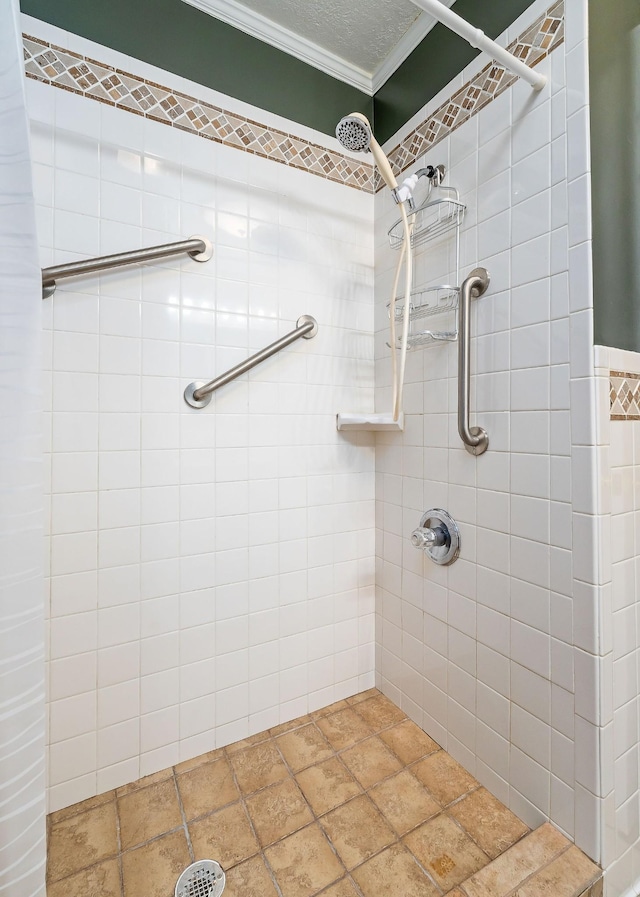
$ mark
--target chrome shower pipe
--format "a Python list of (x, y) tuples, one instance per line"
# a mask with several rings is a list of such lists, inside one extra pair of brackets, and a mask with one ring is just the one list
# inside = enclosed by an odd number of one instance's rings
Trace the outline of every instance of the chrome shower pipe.
[(206, 262), (213, 256), (212, 243), (205, 237), (196, 235), (182, 241), (94, 258), (86, 259), (42, 269), (42, 276), (43, 298), (48, 298), (55, 292), (56, 282), (61, 279), (79, 275), (93, 273), (137, 263), (159, 260), (186, 252), (194, 260), (200, 262)]
[(475, 455), (483, 454), (488, 447), (490, 437), (482, 427), (469, 427), (470, 405), (470, 307), (471, 299), (480, 297), (489, 286), (490, 278), (486, 268), (476, 268), (464, 281), (461, 288), (459, 314), (458, 359), (458, 431), (467, 451)]

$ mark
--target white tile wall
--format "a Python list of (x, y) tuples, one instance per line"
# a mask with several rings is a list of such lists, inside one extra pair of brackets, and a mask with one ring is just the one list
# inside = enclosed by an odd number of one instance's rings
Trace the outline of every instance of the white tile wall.
[[(32, 81), (29, 87), (41, 248), (44, 264), (162, 243), (201, 233), (213, 239), (215, 255), (207, 265), (181, 259), (66, 281), (46, 305), (49, 508), (46, 550), (50, 558), (49, 733), (50, 809), (55, 809), (322, 706), (373, 684), (373, 570), (374, 464), (372, 439), (337, 434), (334, 415), (339, 409), (373, 408), (373, 197)], [(220, 391), (206, 410), (194, 412), (181, 397), (191, 379), (209, 379), (291, 329), (301, 314), (314, 314), (320, 326), (316, 339), (300, 341)], [(78, 39), (38, 23), (37, 35), (74, 49)], [(89, 55), (109, 62), (116, 54), (96, 45)], [(169, 84), (170, 74), (157, 72), (153, 79)]]
[(0, 404), (0, 611), (0, 655), (2, 668), (0, 692), (0, 766), (2, 834), (0, 841), (0, 891), (18, 897), (44, 897), (46, 859), (45, 782), (45, 758), (44, 603), (42, 595), (42, 560), (36, 547), (42, 539), (42, 478), (41, 303), (34, 201), (29, 148), (29, 131), (22, 72), (22, 55), (18, 0), (11, 0), (0, 8), (0, 183)]
[(640, 517), (640, 432), (639, 421), (610, 421), (609, 375), (610, 369), (640, 372), (640, 354), (596, 345), (595, 354), (598, 447), (595, 451), (595, 468), (601, 495), (598, 536), (602, 558), (599, 595), (599, 640), (598, 651), (601, 676), (598, 726), (602, 742), (601, 775), (603, 861), (607, 869), (607, 894), (631, 897), (640, 888), (639, 773), (640, 732), (638, 724), (640, 634), (637, 603), (640, 592), (640, 549), (637, 530)]
[[(550, 85), (538, 94), (520, 82), (443, 141), (416, 165), (445, 163), (448, 183), (459, 188), (467, 209), (461, 235), (461, 279), (479, 264), (489, 269), (490, 291), (473, 304), (472, 415), (490, 434), (489, 452), (477, 459), (463, 451), (456, 428), (457, 376), (455, 345), (413, 351), (407, 365), (406, 433), (381, 436), (376, 461), (379, 508), (377, 518), (377, 677), (381, 688), (532, 827), (548, 817), (595, 859), (600, 859), (599, 801), (604, 795), (599, 754), (607, 748), (599, 736), (599, 664), (585, 635), (598, 631), (597, 608), (600, 561), (596, 545), (598, 510), (593, 449), (595, 420), (591, 309), (587, 84), (579, 79), (586, 55), (583, 3), (567, 5), (567, 41), (544, 62)], [(376, 402), (380, 410), (388, 405), (390, 390), (386, 304), (396, 255), (387, 245), (386, 232), (397, 215), (387, 191), (376, 198)], [(409, 545), (408, 536), (425, 509), (444, 506), (461, 525), (461, 558), (449, 568), (438, 568)], [(452, 239), (421, 248), (416, 263), (417, 286), (453, 281)], [(508, 32), (512, 36), (545, 8), (535, 3)], [(424, 645), (416, 645), (415, 631), (424, 631)], [(574, 641), (574, 623), (584, 641)], [(466, 81), (476, 69), (461, 74)]]

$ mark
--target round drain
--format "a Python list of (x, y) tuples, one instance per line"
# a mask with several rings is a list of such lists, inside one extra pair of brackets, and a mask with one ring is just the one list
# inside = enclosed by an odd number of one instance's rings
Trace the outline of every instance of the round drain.
[(215, 860), (202, 860), (194, 863), (187, 867), (181, 874), (177, 882), (175, 890), (175, 897), (219, 897), (225, 889), (225, 874), (222, 868)]

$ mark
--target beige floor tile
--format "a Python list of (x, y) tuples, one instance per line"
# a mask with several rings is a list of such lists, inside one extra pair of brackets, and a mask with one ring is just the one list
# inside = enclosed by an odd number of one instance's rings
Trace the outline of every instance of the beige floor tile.
[(244, 750), (249, 747), (263, 743), (271, 738), (268, 730), (266, 730), (233, 743), (229, 745), (224, 749), (229, 756), (230, 756)]
[(116, 795), (120, 797), (140, 789), (148, 787), (166, 780), (173, 776), (173, 767), (168, 768), (152, 774), (120, 787), (116, 791)]
[(251, 859), (232, 868), (226, 874), (225, 897), (279, 897), (270, 875), (261, 856), (256, 856)]
[(382, 693), (375, 687), (362, 692), (357, 694), (353, 696), (346, 699), (347, 704), (352, 706), (361, 702), (369, 698), (378, 696)]
[(322, 717), (330, 715), (344, 709), (348, 708), (349, 705), (346, 700), (340, 700), (323, 708), (313, 711), (309, 714), (312, 719), (316, 720)]
[(144, 843), (155, 837), (173, 830), (183, 824), (176, 791), (174, 778), (128, 794), (118, 798), (118, 810), (120, 821), (120, 831), (122, 851), (130, 848)]
[(270, 737), (275, 737), (309, 724), (311, 721), (311, 717), (308, 713), (304, 715), (271, 728), (269, 731)]
[(380, 737), (400, 760), (407, 765), (412, 763), (438, 750), (440, 746), (424, 732), (412, 721), (407, 719), (392, 727), (380, 733)]
[(111, 801), (51, 826), (49, 840), (48, 863), (48, 879), (52, 882), (111, 857), (115, 857), (118, 852), (116, 810), (115, 802)]
[(555, 897), (579, 897), (590, 884), (601, 875), (601, 870), (576, 847), (572, 846), (549, 865), (541, 871), (537, 873), (518, 889), (519, 897), (546, 897), (551, 894)]
[(401, 722), (407, 715), (384, 695), (380, 695), (369, 699), (355, 706), (357, 713), (369, 724), (373, 731), (377, 732), (392, 725)]
[(115, 791), (113, 790), (90, 798), (54, 812), (48, 815), (48, 823), (52, 825), (96, 807), (114, 800), (115, 798)]
[(537, 870), (548, 864), (569, 846), (570, 842), (547, 822), (521, 840), (486, 867), (465, 882), (464, 887), (467, 897), (504, 897), (520, 886), (524, 880)]
[(446, 752), (442, 750), (430, 755), (412, 767), (412, 772), (431, 793), (442, 806), (446, 806), (463, 795), (476, 788), (479, 784), (475, 778), (471, 775)]
[(284, 839), (265, 851), (266, 858), (274, 874), (284, 897), (311, 897), (344, 875), (344, 868), (333, 851), (326, 837), (317, 824), (312, 825)]
[(236, 803), (202, 819), (189, 823), (188, 827), (194, 852), (196, 859), (216, 859), (225, 871), (256, 854), (260, 849), (246, 813), (241, 803)]
[(271, 786), (249, 797), (246, 802), (249, 813), (259, 840), (262, 846), (269, 845), (298, 830), (313, 821), (313, 814), (295, 782), (290, 779), (284, 782)]
[(317, 727), (313, 724), (309, 724), (283, 735), (276, 740), (277, 745), (289, 766), (295, 773), (309, 766), (320, 762), (333, 756), (333, 750)]
[(400, 844), (394, 844), (352, 872), (353, 877), (365, 897), (380, 897), (381, 894), (396, 895), (404, 897), (440, 897), (440, 891), (419, 866), (409, 851)]
[(330, 745), (336, 750), (342, 750), (352, 746), (372, 734), (372, 728), (352, 709), (348, 707), (335, 713), (317, 720), (317, 724)]
[(218, 759), (224, 756), (224, 749), (220, 748), (220, 749), (213, 750), (188, 760), (182, 762), (174, 766), (174, 771), (177, 776), (203, 765)]
[(274, 743), (270, 741), (243, 750), (231, 756), (231, 762), (240, 788), (243, 794), (247, 795), (267, 786), (283, 780), (289, 777), (289, 773)]
[(362, 795), (322, 817), (321, 824), (348, 870), (351, 870), (394, 841), (396, 836), (373, 803), (364, 795)]
[(378, 807), (387, 821), (399, 835), (403, 835), (443, 811), (440, 806), (414, 776), (408, 770), (404, 770), (369, 791), (369, 796)]
[(581, 897), (603, 897), (604, 885), (604, 880), (601, 876)]
[(372, 737), (343, 752), (340, 757), (344, 763), (365, 790), (371, 787), (401, 769), (402, 765), (397, 758), (378, 737)]
[(355, 886), (349, 877), (345, 877), (324, 891), (322, 893), (321, 897), (360, 897)]
[[(526, 827), (381, 693), (374, 688), (231, 745), (184, 762), (168, 769), (49, 816), (49, 897), (120, 897), (120, 862), (127, 897), (173, 897), (177, 877), (191, 862), (174, 783), (180, 791), (196, 858), (216, 858), (226, 871), (228, 897), (378, 897), (381, 892), (397, 897), (436, 897), (441, 891), (449, 897), (507, 897), (518, 887), (523, 897), (581, 897), (600, 871), (549, 824), (528, 835)], [(118, 810), (124, 854), (118, 860), (117, 819)], [(267, 847), (262, 855), (258, 841)]]
[(195, 768), (177, 777), (177, 782), (185, 813), (186, 819), (191, 820), (216, 810), (239, 799), (239, 794), (230, 764), (226, 757), (222, 756), (218, 759)]
[(314, 812), (319, 816), (337, 807), (361, 793), (361, 788), (353, 777), (337, 758), (333, 758), (320, 764), (308, 768), (297, 774), (296, 779)]
[(495, 859), (530, 830), (525, 824), (484, 788), (480, 788), (451, 806), (448, 811), (491, 859)]
[(488, 863), (489, 859), (465, 833), (446, 815), (441, 814), (406, 836), (403, 840), (405, 844), (445, 893), (468, 878)]
[(118, 859), (111, 859), (82, 871), (55, 883), (47, 884), (47, 897), (100, 897), (121, 897), (120, 865)]
[(173, 897), (178, 877), (191, 862), (184, 830), (179, 830), (142, 846), (126, 852), (122, 856), (124, 891), (124, 897)]

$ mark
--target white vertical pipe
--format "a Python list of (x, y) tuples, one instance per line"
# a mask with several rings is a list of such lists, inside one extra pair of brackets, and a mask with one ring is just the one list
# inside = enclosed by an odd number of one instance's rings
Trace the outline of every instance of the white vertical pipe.
[(470, 45), (487, 53), (507, 69), (520, 77), (528, 83), (536, 90), (540, 90), (546, 85), (547, 79), (543, 74), (536, 72), (497, 43), (486, 36), (482, 30), (474, 27), (460, 16), (445, 6), (438, 0), (411, 0), (415, 5), (433, 16), (441, 22), (448, 28), (466, 40)]

